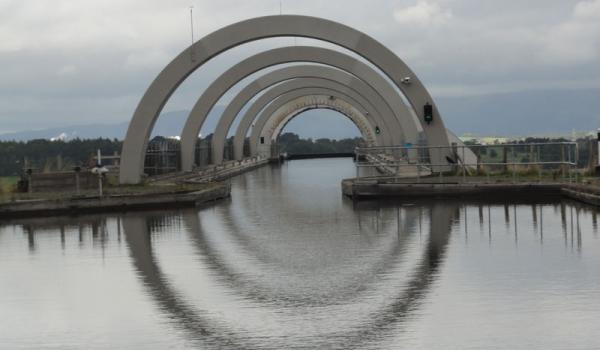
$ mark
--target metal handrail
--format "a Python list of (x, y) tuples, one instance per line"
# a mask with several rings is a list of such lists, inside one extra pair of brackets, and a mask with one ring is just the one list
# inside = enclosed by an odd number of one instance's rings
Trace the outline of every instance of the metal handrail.
[[(516, 177), (516, 166), (558, 166), (562, 171), (562, 178), (566, 176), (566, 169), (568, 166), (570, 182), (573, 168), (577, 166), (578, 150), (578, 142), (540, 142), (538, 143), (519, 143), (484, 145), (462, 145), (454, 144), (450, 146), (431, 146), (417, 145), (355, 147), (357, 179), (359, 175), (359, 168), (368, 167), (383, 168), (381, 167), (395, 168), (398, 176), (402, 167), (416, 167), (418, 179), (421, 175), (421, 168), (426, 167), (432, 174), (436, 169), (442, 178), (443, 169), (454, 168), (462, 168), (462, 176), (466, 179), (467, 168), (471, 169), (476, 168), (502, 166), (507, 168), (512, 167), (513, 177)], [(561, 160), (541, 160), (540, 149), (544, 146), (561, 146), (558, 153)], [(486, 148), (495, 150), (499, 148), (503, 149), (503, 156), (505, 160), (500, 161), (495, 160), (485, 161), (479, 149)], [(523, 160), (522, 156), (518, 161), (516, 148), (530, 149), (519, 154), (528, 153), (534, 158)], [(471, 161), (466, 156), (466, 149), (472, 152), (469, 156), (475, 156), (477, 160)], [(435, 153), (431, 150), (438, 150), (436, 163), (431, 159)], [(369, 156), (375, 158), (361, 161), (362, 156)], [(439, 161), (444, 157), (451, 157), (449, 162)], [(541, 179), (542, 169), (538, 167), (538, 173)], [(448, 150), (445, 155), (440, 150)], [(507, 149), (511, 148), (510, 157)], [(417, 153), (411, 156), (412, 151)], [(477, 150), (476, 154), (473, 149)]]

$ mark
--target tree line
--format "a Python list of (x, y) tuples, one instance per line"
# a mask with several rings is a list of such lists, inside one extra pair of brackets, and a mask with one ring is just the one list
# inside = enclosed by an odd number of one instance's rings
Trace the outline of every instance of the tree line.
[(26, 168), (31, 168), (37, 171), (52, 171), (71, 170), (75, 166), (89, 166), (96, 153), (99, 148), (104, 155), (111, 155), (115, 152), (120, 153), (122, 142), (116, 139), (99, 138), (97, 139), (75, 139), (67, 141), (58, 140), (54, 141), (43, 139), (30, 140), (26, 142), (20, 141), (0, 141), (0, 176), (20, 176)]
[[(93, 158), (99, 148), (104, 155), (111, 155), (121, 152), (122, 141), (116, 139), (99, 138), (95, 139), (75, 139), (67, 141), (58, 140), (54, 141), (42, 139), (26, 141), (0, 141), (0, 176), (20, 176), (26, 168), (32, 168), (38, 171), (52, 171), (71, 170), (75, 166), (93, 166)], [(325, 138), (314, 139), (310, 138), (302, 138), (294, 133), (282, 133), (278, 139), (278, 146), (279, 152), (293, 154), (330, 153), (352, 153), (356, 147), (364, 144), (362, 138), (347, 138), (338, 140)], [(588, 138), (578, 140), (579, 148), (578, 162), (580, 166), (586, 166), (590, 158), (592, 140)], [(567, 139), (545, 138), (529, 138), (515, 143), (520, 144), (546, 142), (563, 142)], [(559, 146), (544, 149), (545, 157), (556, 158), (560, 150)], [(524, 154), (528, 152), (527, 145), (518, 150)], [(173, 147), (177, 148), (179, 141), (170, 139), (170, 142), (176, 143)], [(498, 151), (490, 148), (490, 152), (501, 153)], [(157, 142), (164, 138), (156, 138)]]
[(282, 133), (278, 139), (279, 152), (286, 152), (290, 154), (306, 154), (329, 153), (349, 153), (354, 152), (355, 148), (363, 143), (363, 139), (359, 137), (353, 138), (347, 138), (338, 140), (325, 138), (321, 138), (313, 140), (312, 138), (305, 139), (301, 138), (295, 133)]

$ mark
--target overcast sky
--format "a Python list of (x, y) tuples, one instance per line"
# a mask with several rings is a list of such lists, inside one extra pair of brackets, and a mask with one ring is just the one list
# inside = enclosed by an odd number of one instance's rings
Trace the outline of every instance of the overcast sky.
[[(233, 1), (79, 0), (0, 0), (0, 133), (65, 125), (122, 122), (129, 119), (146, 88), (162, 68), (190, 43), (189, 5), (194, 5), (195, 35), (197, 39), (223, 26), (251, 17), (279, 14), (280, 0)], [(376, 1), (322, 0), (296, 1), (282, 0), (282, 13), (319, 16), (352, 26), (370, 35), (389, 47), (411, 67), (436, 97), (458, 96), (541, 89), (572, 89), (600, 87), (600, 0), (380, 0)], [(297, 44), (312, 45), (314, 40), (281, 38), (264, 41), (233, 50), (200, 70), (186, 82), (167, 105), (164, 111), (190, 109), (206, 83), (241, 58), (268, 47)]]

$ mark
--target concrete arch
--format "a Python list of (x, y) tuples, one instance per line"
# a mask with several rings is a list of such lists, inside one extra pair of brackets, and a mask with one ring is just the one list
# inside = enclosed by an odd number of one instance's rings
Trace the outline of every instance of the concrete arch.
[[(308, 101), (303, 104), (303, 111), (311, 109), (328, 109), (336, 111), (343, 115), (352, 121), (358, 129), (366, 143), (371, 146), (378, 145), (386, 145), (385, 141), (382, 139), (381, 134), (377, 134), (374, 126), (379, 125), (369, 113), (364, 113), (357, 108), (357, 103), (354, 98), (332, 88), (321, 87), (317, 88), (312, 88), (308, 87), (291, 90), (290, 93), (295, 93)], [(318, 96), (319, 100), (315, 100)]]
[[(281, 133), (285, 128), (289, 122), (297, 116), (305, 112), (315, 109), (328, 109), (328, 106), (320, 103), (317, 100), (314, 107), (302, 108), (295, 111), (290, 114), (285, 118), (277, 125), (273, 128), (271, 128), (272, 132), (269, 132), (269, 129), (267, 129), (266, 139), (271, 140), (271, 143), (277, 139)], [(317, 98), (320, 96), (316, 96), (305, 96), (308, 98)], [(287, 104), (295, 103), (293, 101)], [(263, 128), (263, 132), (265, 131)], [(295, 105), (298, 106), (298, 104)]]
[[(354, 99), (347, 95), (348, 91), (340, 83), (327, 82), (326, 86), (313, 86), (309, 83), (301, 83), (299, 88), (289, 88), (283, 87), (284, 92), (277, 91), (277, 98), (263, 101), (256, 101), (247, 113), (253, 116), (252, 120), (260, 110), (268, 110), (270, 105), (282, 99), (286, 100), (313, 97), (313, 100), (308, 100), (301, 106), (305, 109), (328, 108), (337, 111), (350, 119), (357, 127), (367, 142), (370, 143), (374, 140), (378, 140), (377, 135), (374, 129), (377, 123), (370, 112), (363, 113), (356, 108), (356, 102), (348, 102)], [(238, 159), (243, 158), (243, 146), (245, 137), (234, 138), (234, 156)], [(257, 146), (260, 139), (256, 135), (254, 144), (250, 142), (250, 151), (252, 155), (257, 155)], [(321, 97), (320, 102), (314, 99), (315, 95)], [(299, 80), (311, 80), (309, 79), (296, 79)], [(295, 80), (289, 83), (296, 83)], [(294, 84), (288, 84), (293, 87)]]
[[(386, 122), (378, 122), (379, 126), (385, 125), (384, 137), (391, 136), (392, 140), (388, 145), (399, 143), (403, 136), (401, 123), (393, 117), (393, 111), (378, 92), (370, 85), (352, 75), (340, 70), (324, 66), (310, 65), (302, 65), (283, 68), (272, 72), (260, 77), (240, 91), (233, 99), (223, 113), (213, 135), (213, 163), (221, 163), (224, 143), (230, 128), (237, 115), (248, 101), (264, 90), (278, 83), (294, 78), (317, 77), (346, 84), (372, 102), (374, 107)], [(188, 136), (182, 138), (182, 158), (183, 170), (191, 169), (183, 158), (190, 159), (192, 142), (186, 142), (187, 138), (191, 136), (199, 126), (195, 122), (195, 116), (190, 115), (185, 130), (191, 130)], [(363, 64), (359, 61), (355, 60), (358, 65)], [(376, 74), (372, 69), (371, 73)]]
[[(317, 78), (300, 78), (282, 83), (268, 90), (262, 95), (251, 105), (243, 116), (237, 128), (234, 138), (234, 156), (237, 161), (243, 158), (243, 147), (245, 138), (251, 126), (256, 119), (258, 114), (270, 103), (279, 96), (295, 90), (307, 88), (324, 88), (336, 90), (347, 94), (351, 94), (358, 101), (364, 101), (364, 107), (371, 106), (371, 101), (357, 94), (345, 85), (340, 83)], [(367, 110), (370, 117), (377, 118), (377, 110), (373, 107)], [(375, 125), (383, 125), (386, 129), (388, 127), (386, 119), (380, 118)], [(390, 136), (392, 139), (386, 142), (394, 142), (394, 138), (403, 135), (387, 135), (383, 133), (384, 137)], [(369, 96), (376, 100), (376, 96)], [(297, 97), (301, 97), (297, 93)]]
[[(434, 121), (424, 129), (430, 145), (448, 145), (447, 134), (435, 103), (421, 82), (405, 63), (390, 50), (371, 37), (352, 28), (336, 22), (314, 17), (291, 15), (280, 15), (255, 18), (236, 23), (216, 31), (204, 37), (182, 52), (163, 69), (148, 88), (137, 107), (131, 121), (123, 144), (120, 174), (120, 183), (138, 183), (141, 178), (146, 147), (153, 127), (163, 107), (176, 88), (194, 71), (208, 60), (229, 49), (251, 41), (267, 38), (286, 36), (298, 36), (323, 40), (346, 48), (362, 56), (383, 71), (406, 96), (421, 121), (423, 116), (423, 105), (429, 103), (433, 106)], [(406, 85), (401, 82), (407, 78), (411, 81)]]
[[(308, 88), (300, 90), (295, 90), (282, 95), (270, 103), (260, 114), (256, 120), (255, 125), (252, 129), (249, 142), (250, 144), (250, 156), (260, 155), (270, 157), (270, 148), (273, 136), (278, 130), (280, 131), (287, 122), (297, 115), (305, 111), (312, 109), (327, 108), (335, 105), (337, 101), (331, 100), (329, 95), (323, 93), (323, 88)], [(345, 112), (340, 112), (345, 115), (348, 116)], [(334, 109), (339, 111), (339, 107)], [(259, 141), (263, 139), (264, 143)]]
[[(423, 128), (411, 108), (407, 106), (394, 88), (377, 72), (366, 64), (348, 55), (329, 49), (314, 47), (294, 46), (274, 49), (259, 53), (240, 62), (229, 69), (211, 83), (197, 101), (192, 109), (181, 134), (182, 164), (182, 170), (191, 171), (195, 143), (199, 132), (210, 111), (222, 96), (240, 81), (252, 74), (261, 70), (275, 65), (294, 62), (308, 62), (324, 64), (346, 71), (367, 83), (382, 96), (381, 106), (388, 106), (390, 117), (394, 116), (404, 128), (405, 135), (410, 143), (416, 143), (422, 138)], [(393, 128), (387, 132), (399, 133), (400, 129)], [(222, 130), (219, 130), (219, 142), (220, 138)], [(220, 146), (213, 149), (219, 150)]]
[[(367, 138), (362, 130), (366, 126), (362, 125), (368, 120), (361, 120), (360, 115), (356, 113), (355, 109), (340, 98), (334, 97), (335, 91), (328, 94), (311, 94), (311, 90), (317, 92), (323, 89), (307, 89), (303, 89), (304, 93), (309, 93), (288, 102), (279, 108), (277, 112), (269, 117), (269, 121), (273, 120), (276, 115), (279, 119), (275, 125), (271, 124), (271, 129), (264, 125), (261, 132), (255, 137), (251, 136), (250, 141), (250, 151), (252, 156), (257, 155), (268, 157), (272, 157), (271, 148), (275, 135), (282, 130), (285, 124), (298, 115), (309, 110), (318, 109), (330, 109), (338, 112), (350, 119), (358, 128), (367, 145), (371, 145), (372, 141)], [(379, 136), (371, 126), (371, 132), (373, 137)], [(278, 104), (277, 100), (272, 103)], [(264, 142), (260, 141), (261, 137)]]

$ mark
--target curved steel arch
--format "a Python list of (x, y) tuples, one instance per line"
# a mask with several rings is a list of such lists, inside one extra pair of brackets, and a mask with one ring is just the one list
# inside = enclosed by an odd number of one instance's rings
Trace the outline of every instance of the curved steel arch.
[[(408, 141), (415, 143), (422, 137), (423, 129), (412, 110), (407, 106), (394, 88), (378, 73), (366, 64), (348, 55), (329, 49), (314, 47), (294, 46), (274, 49), (259, 53), (243, 60), (226, 71), (210, 84), (194, 105), (186, 122), (181, 134), (182, 166), (183, 171), (190, 171), (192, 167), (193, 154), (198, 134), (211, 109), (225, 93), (239, 82), (254, 73), (266, 68), (280, 64), (295, 62), (308, 62), (324, 64), (341, 69), (353, 75), (367, 83), (382, 96), (381, 106), (389, 109), (389, 118), (395, 117), (400, 125), (404, 125), (405, 138), (408, 134)], [(392, 134), (399, 133), (403, 127), (389, 129)]]
[[(310, 65), (299, 65), (280, 69), (261, 76), (240, 91), (229, 104), (220, 118), (212, 138), (213, 162), (219, 164), (222, 160), (222, 150), (231, 125), (243, 107), (253, 98), (261, 92), (270, 87), (281, 82), (295, 78), (312, 78), (317, 77), (346, 84), (372, 102), (375, 109), (385, 122), (378, 122), (382, 126), (386, 125), (384, 136), (389, 137), (392, 144), (398, 144), (404, 135), (402, 125), (393, 116), (393, 110), (385, 103), (385, 99), (369, 84), (344, 71), (324, 66)], [(182, 158), (183, 170), (191, 169), (187, 164), (193, 156), (192, 142), (186, 142), (186, 137), (182, 137)], [(190, 131), (190, 137), (199, 125), (189, 125), (191, 121), (197, 120), (190, 115), (185, 129)], [(359, 60), (355, 62), (361, 64)], [(371, 73), (376, 74), (373, 70)]]
[[(349, 93), (353, 90), (344, 85), (339, 83), (317, 78), (299, 78), (286, 82), (282, 83), (268, 90), (257, 99), (248, 109), (243, 116), (236, 130), (234, 138), (234, 156), (237, 161), (243, 158), (243, 147), (246, 136), (251, 126), (256, 119), (257, 115), (270, 103), (278, 97), (288, 92), (302, 88), (315, 88), (324, 87), (328, 88), (341, 89), (341, 91)], [(401, 140), (403, 135), (396, 135), (389, 133), (384, 133), (384, 137), (390, 136), (393, 141)], [(383, 124), (375, 124), (382, 125), (386, 128), (392, 129), (387, 124), (387, 120), (382, 118)], [(377, 117), (377, 110), (373, 111), (368, 111), (370, 115)], [(376, 95), (368, 95), (371, 100), (374, 99), (376, 102), (378, 96)], [(366, 100), (366, 103), (370, 105), (370, 100)]]
[[(383, 71), (406, 96), (421, 120), (423, 113), (422, 106), (429, 103), (433, 106), (434, 121), (424, 129), (430, 144), (449, 145), (446, 132), (435, 103), (421, 82), (405, 63), (390, 50), (371, 37), (352, 28), (336, 22), (314, 17), (291, 15), (281, 15), (255, 18), (236, 23), (216, 31), (204, 37), (182, 52), (163, 69), (148, 88), (137, 107), (131, 121), (123, 144), (120, 174), (120, 183), (138, 183), (141, 178), (146, 147), (153, 127), (163, 107), (176, 88), (194, 71), (208, 60), (229, 49), (253, 41), (268, 38), (284, 36), (297, 36), (323, 40), (346, 48), (362, 56)], [(401, 84), (405, 77), (410, 79), (410, 85)]]

